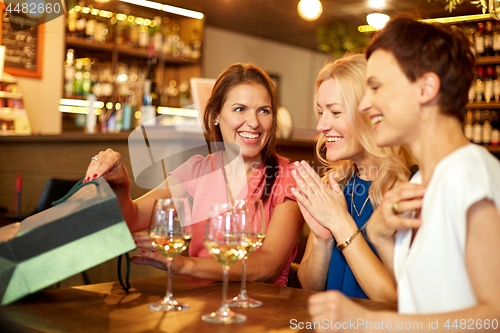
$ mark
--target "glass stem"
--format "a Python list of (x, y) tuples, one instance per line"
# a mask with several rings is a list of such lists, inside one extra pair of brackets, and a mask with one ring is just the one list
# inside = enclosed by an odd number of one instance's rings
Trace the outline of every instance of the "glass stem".
[(243, 296), (241, 297), (246, 298), (247, 294), (246, 296), (246, 266), (247, 256), (245, 256), (242, 261), (242, 276), (241, 287), (240, 296)]
[(229, 265), (224, 265), (223, 268), (223, 292), (221, 309), (225, 309), (227, 306), (227, 297), (228, 279)]
[(168, 277), (167, 282), (167, 290), (165, 298), (165, 300), (169, 302), (172, 301), (172, 259), (171, 257), (167, 257), (167, 273)]

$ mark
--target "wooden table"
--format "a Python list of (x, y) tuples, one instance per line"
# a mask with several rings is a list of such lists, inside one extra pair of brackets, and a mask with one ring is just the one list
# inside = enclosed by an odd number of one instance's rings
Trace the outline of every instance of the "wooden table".
[[(148, 303), (161, 299), (166, 292), (166, 276), (131, 281), (132, 288), (127, 294), (117, 282), (60, 289), (45, 290), (29, 296), (11, 305), (0, 307), (0, 331), (5, 332), (173, 332), (279, 332), (290, 331), (290, 320), (295, 319), (299, 322), (311, 321), (307, 311), (307, 299), (313, 292), (300, 289), (283, 287), (262, 283), (253, 282), (247, 283), (248, 295), (265, 303), (261, 308), (234, 310), (247, 316), (247, 321), (241, 324), (221, 325), (206, 323), (201, 320), (201, 316), (220, 308), (222, 293), (222, 284), (190, 278), (180, 277), (173, 277), (173, 295), (178, 301), (189, 304), (190, 310), (179, 312), (156, 312), (148, 308)], [(363, 300), (356, 300), (366, 307), (377, 310), (396, 310), (395, 306), (383, 303)], [(231, 298), (239, 293), (240, 283), (229, 283), (228, 294)]]

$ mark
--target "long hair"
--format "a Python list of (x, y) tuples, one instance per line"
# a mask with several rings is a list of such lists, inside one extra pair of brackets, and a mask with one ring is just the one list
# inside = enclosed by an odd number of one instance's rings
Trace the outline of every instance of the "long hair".
[[(381, 148), (375, 145), (375, 133), (368, 117), (357, 110), (365, 91), (366, 63), (365, 56), (360, 54), (347, 54), (334, 62), (328, 63), (321, 69), (316, 82), (316, 93), (323, 82), (330, 79), (336, 80), (347, 116), (349, 124), (354, 131), (355, 136), (367, 153), (375, 163), (377, 168), (377, 177), (370, 186), (369, 193), (371, 204), (375, 208), (379, 205), (385, 192), (392, 188), (396, 183), (407, 181), (410, 175), (410, 167), (415, 161), (408, 149), (402, 146)], [(321, 163), (327, 166), (326, 172), (334, 172), (336, 180), (341, 186), (345, 186), (350, 179), (358, 172), (357, 166), (350, 160), (330, 162), (326, 158), (326, 138), (322, 133), (316, 145), (316, 154)]]
[(231, 89), (240, 84), (247, 84), (252, 83), (261, 84), (269, 92), (271, 99), (271, 110), (273, 118), (272, 129), (268, 140), (261, 152), (261, 158), (265, 165), (266, 175), (266, 183), (261, 198), (265, 202), (269, 197), (276, 179), (278, 168), (278, 161), (276, 153), (276, 134), (278, 127), (278, 119), (277, 115), (278, 101), (276, 89), (270, 77), (261, 69), (251, 64), (236, 63), (230, 66), (221, 73), (216, 81), (206, 107), (204, 115), (204, 126), (211, 142), (223, 142), (223, 138), (219, 126), (215, 126), (215, 119), (219, 115), (226, 100), (227, 95)]

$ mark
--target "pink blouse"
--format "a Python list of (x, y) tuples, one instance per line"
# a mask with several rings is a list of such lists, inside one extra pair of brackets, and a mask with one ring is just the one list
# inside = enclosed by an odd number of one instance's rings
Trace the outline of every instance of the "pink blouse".
[[(200, 155), (195, 155), (182, 165), (170, 173), (181, 183), (186, 192), (194, 198), (192, 217), (192, 237), (189, 248), (189, 256), (194, 257), (211, 257), (204, 245), (205, 224), (212, 203), (227, 203), (228, 199), (224, 175), (221, 168), (214, 168), (214, 166), (222, 166), (222, 152), (218, 152), (210, 156), (204, 157)], [(296, 200), (291, 191), (291, 187), (296, 187), (296, 183), (291, 174), (292, 169), (290, 161), (278, 155), (278, 173), (269, 198), (264, 204), (266, 223), (268, 227), (275, 206), (283, 202), (287, 199)], [(263, 162), (247, 181), (247, 187), (242, 190), (235, 199), (244, 199), (255, 200), (260, 198), (265, 186), (265, 166)], [(285, 286), (287, 282), (287, 278), (291, 263), (295, 257), (297, 252), (296, 245), (274, 284)], [(175, 190), (171, 192), (175, 196)]]

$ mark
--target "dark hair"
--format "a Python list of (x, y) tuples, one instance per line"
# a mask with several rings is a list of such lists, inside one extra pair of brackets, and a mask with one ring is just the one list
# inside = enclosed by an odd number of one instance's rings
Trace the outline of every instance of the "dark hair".
[(441, 82), (438, 100), (439, 106), (442, 113), (456, 117), (459, 121), (463, 122), (465, 109), (468, 98), (468, 92), (474, 76), (474, 67), (475, 59), (469, 40), (459, 31), (439, 23), (433, 24), (425, 23), (404, 17), (399, 17), (388, 22), (384, 28), (376, 34), (366, 49), (367, 60), (378, 49), (382, 49), (393, 54), (409, 81), (414, 82), (428, 72), (432, 72), (439, 76)]
[(278, 162), (275, 149), (276, 143), (276, 135), (278, 124), (277, 114), (278, 100), (275, 86), (269, 76), (261, 69), (251, 64), (244, 64), (238, 63), (230, 66), (220, 74), (215, 83), (204, 113), (204, 126), (209, 136), (210, 141), (215, 142), (223, 142), (223, 138), (219, 126), (215, 126), (215, 119), (220, 113), (223, 105), (230, 90), (239, 84), (252, 83), (260, 84), (266, 88), (270, 95), (271, 99), (271, 110), (273, 117), (272, 129), (268, 141), (261, 152), (261, 157), (266, 167), (266, 182), (261, 199), (265, 202), (270, 196), (276, 177)]

